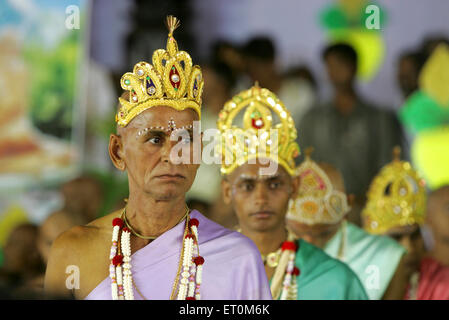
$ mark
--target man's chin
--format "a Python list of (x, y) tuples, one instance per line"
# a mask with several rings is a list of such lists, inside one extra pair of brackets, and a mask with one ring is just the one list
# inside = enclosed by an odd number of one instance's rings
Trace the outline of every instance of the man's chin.
[(252, 221), (251, 220), (250, 227), (251, 229), (258, 232), (269, 232), (275, 229), (277, 225), (276, 220), (272, 218), (270, 219), (259, 219)]
[(153, 186), (149, 192), (152, 196), (154, 198), (157, 200), (163, 201), (167, 201), (173, 199), (175, 199), (185, 194), (185, 189), (183, 186), (177, 185), (160, 185), (156, 186)]

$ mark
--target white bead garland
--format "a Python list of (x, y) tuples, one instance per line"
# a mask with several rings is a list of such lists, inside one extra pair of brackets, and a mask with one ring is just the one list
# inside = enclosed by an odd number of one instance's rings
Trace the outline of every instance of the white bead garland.
[[(111, 281), (111, 295), (113, 300), (133, 300), (134, 296), (132, 275), (131, 268), (131, 248), (130, 231), (126, 229), (122, 230), (121, 229), (122, 225), (119, 221), (114, 221), (112, 236), (112, 245), (110, 251), (110, 257), (111, 263), (109, 269)], [(186, 236), (183, 240), (183, 256), (181, 257), (182, 265), (182, 270), (177, 299), (182, 300), (187, 298), (200, 300), (200, 295), (199, 289), (202, 279), (202, 264), (196, 265), (193, 260), (194, 252), (196, 252), (195, 258), (199, 258), (198, 241), (198, 229), (196, 225), (199, 221), (195, 221), (190, 227), (191, 234)], [(119, 248), (121, 248), (122, 257), (116, 255), (121, 253)], [(190, 223), (188, 218), (185, 223)], [(121, 231), (121, 237), (119, 238)]]

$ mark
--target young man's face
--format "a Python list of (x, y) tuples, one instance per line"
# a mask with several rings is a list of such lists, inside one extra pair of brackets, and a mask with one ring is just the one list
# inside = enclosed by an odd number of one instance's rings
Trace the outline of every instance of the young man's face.
[[(193, 163), (193, 151), (192, 130), (188, 129), (190, 137), (170, 141), (170, 132), (165, 129), (172, 127), (169, 121), (173, 121), (177, 128), (193, 125), (193, 121), (198, 120), (198, 116), (193, 109), (187, 109), (180, 111), (164, 106), (157, 106), (146, 110), (131, 121), (126, 128), (119, 128), (119, 135), (112, 134), (110, 140), (110, 154), (115, 166), (121, 170), (127, 170), (131, 190), (132, 186), (142, 190), (157, 200), (167, 200), (181, 196), (189, 190), (194, 180), (199, 164)], [(174, 163), (172, 148), (176, 145), (180, 150), (180, 144), (185, 144), (190, 151), (190, 155), (184, 163)], [(184, 159), (187, 154), (181, 153)], [(160, 130), (154, 127), (163, 127)]]
[(314, 245), (322, 249), (326, 244), (338, 230), (340, 226), (340, 223), (332, 224), (320, 224), (308, 225), (304, 223), (299, 222), (292, 219), (287, 219), (287, 224), (291, 231), (292, 230), (297, 237), (301, 238)]
[(298, 186), (298, 179), (291, 177), (283, 167), (279, 165), (274, 174), (268, 175), (259, 175), (259, 169), (266, 166), (259, 163), (253, 164), (246, 163), (236, 169), (222, 181), (223, 198), (226, 203), (231, 203), (238, 218), (241, 227), (252, 231), (267, 232), (274, 230), (285, 224), (285, 217), (287, 210), (290, 197), (295, 193)]
[(335, 88), (345, 88), (351, 85), (354, 80), (356, 73), (356, 68), (348, 62), (343, 59), (337, 55), (333, 54), (329, 54), (325, 61), (327, 72), (330, 80), (332, 84)]

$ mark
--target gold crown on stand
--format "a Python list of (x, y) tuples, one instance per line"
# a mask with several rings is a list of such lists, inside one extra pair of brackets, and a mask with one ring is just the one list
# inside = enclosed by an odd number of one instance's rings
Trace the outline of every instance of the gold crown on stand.
[(316, 162), (313, 161), (310, 156), (313, 150), (311, 147), (306, 149), (306, 158), (297, 168), (296, 173), (300, 180), (300, 185), (296, 197), (290, 200), (286, 218), (310, 225), (319, 224), (334, 224), (340, 221), (350, 209), (347, 200), (346, 194), (340, 191), (335, 190), (329, 178)]
[(393, 152), (394, 160), (382, 168), (380, 172), (373, 180), (369, 188), (367, 195), (367, 202), (365, 207), (362, 212), (362, 217), (365, 230), (374, 234), (383, 234), (387, 232), (392, 228), (416, 224), (420, 225), (424, 222), (425, 218), (426, 195), (425, 182), (412, 167), (410, 163), (405, 161), (400, 161), (400, 147), (395, 147)]
[[(289, 112), (276, 95), (267, 89), (259, 87), (257, 83), (251, 88), (241, 92), (225, 103), (224, 108), (220, 111), (217, 126), (220, 131), (221, 142), (218, 146), (222, 159), (221, 171), (222, 175), (229, 174), (237, 167), (252, 159), (259, 158), (268, 158), (283, 166), (290, 175), (295, 175), (295, 165), (294, 158), (299, 155), (299, 147), (296, 142), (297, 132), (292, 118)], [(235, 119), (245, 107), (242, 127), (237, 126)], [(280, 121), (273, 126), (273, 114)]]
[(132, 73), (128, 72), (123, 75), (121, 79), (121, 87), (125, 90), (129, 91), (129, 99), (118, 98), (121, 106), (116, 116), (116, 121), (119, 125), (124, 127), (135, 117), (145, 110), (155, 106), (168, 106), (181, 111), (187, 108), (193, 108), (201, 117), (201, 96), (204, 83), (200, 67), (198, 66), (192, 66), (192, 60), (189, 54), (184, 51), (178, 51), (177, 43), (173, 36), (174, 30), (179, 26), (180, 22), (176, 17), (167, 16), (167, 26), (169, 30), (166, 50), (160, 49), (154, 51), (152, 59), (153, 66), (146, 62), (140, 62), (135, 65)]

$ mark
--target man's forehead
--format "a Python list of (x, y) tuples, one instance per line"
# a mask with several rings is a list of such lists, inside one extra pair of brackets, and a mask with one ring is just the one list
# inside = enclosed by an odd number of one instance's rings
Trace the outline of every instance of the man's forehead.
[(196, 113), (193, 109), (188, 108), (180, 111), (167, 106), (157, 106), (148, 109), (144, 111), (138, 115), (129, 123), (127, 127), (132, 128), (141, 128), (153, 126), (160, 126), (167, 127), (172, 121), (178, 126), (182, 126), (190, 124), (193, 124), (193, 121), (197, 121), (198, 117)]
[(389, 229), (387, 233), (387, 235), (392, 236), (401, 236), (410, 235), (419, 230), (419, 225), (415, 224), (411, 225), (394, 227)]
[(231, 174), (233, 179), (260, 179), (260, 180), (286, 176), (287, 174), (283, 168), (276, 163), (277, 167), (274, 171), (267, 174), (260, 174), (264, 170), (259, 170), (270, 166), (269, 165), (274, 163), (273, 159), (267, 164), (268, 160), (263, 159), (263, 165), (258, 159), (257, 163), (249, 163), (247, 162), (235, 169)]

